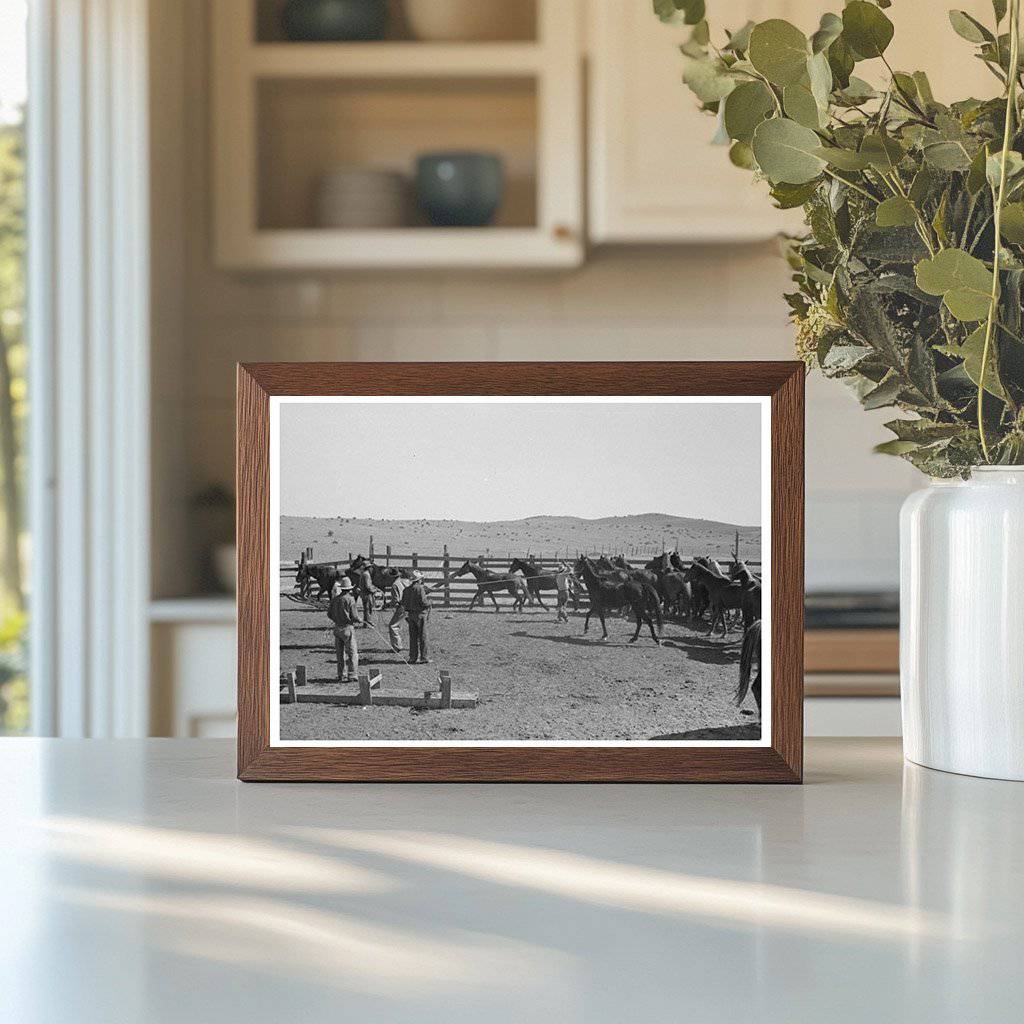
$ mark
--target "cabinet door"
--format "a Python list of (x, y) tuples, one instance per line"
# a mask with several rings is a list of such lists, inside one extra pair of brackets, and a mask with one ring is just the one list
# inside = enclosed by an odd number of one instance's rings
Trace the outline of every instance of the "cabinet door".
[[(713, 119), (699, 112), (694, 99), (682, 83), (678, 46), (690, 30), (660, 23), (647, 0), (589, 0), (589, 167), (590, 237), (594, 242), (691, 242), (759, 239), (784, 230), (799, 230), (800, 211), (782, 213), (771, 208), (764, 184), (754, 184), (749, 173), (732, 166), (723, 147), (708, 145), (716, 129)], [(998, 83), (974, 56), (972, 45), (954, 35), (944, 5), (937, 8), (923, 2), (902, 2), (886, 10), (897, 30), (887, 56), (896, 69), (927, 71), (936, 97), (945, 102), (972, 96), (984, 98), (998, 94)], [(841, 11), (842, 2), (828, 4), (817, 0), (734, 0), (711, 7), (714, 30), (740, 27), (747, 19), (786, 18), (810, 34), (824, 10)], [(964, 0), (956, 5), (991, 27), (991, 0)], [(859, 65), (859, 74), (878, 84), (888, 76), (880, 61)]]
[[(681, 63), (678, 46), (688, 36), (688, 27), (661, 24), (648, 0), (590, 0), (589, 111), (590, 236), (594, 242), (702, 242), (765, 238), (800, 226), (799, 212), (783, 214), (771, 207), (765, 183), (753, 183), (751, 174), (730, 164), (725, 147), (709, 145), (716, 129), (715, 120), (698, 110), (696, 102), (681, 80)], [(808, 32), (817, 27), (822, 4), (808, 0), (737, 0), (712, 8), (713, 30), (720, 34), (722, 27), (739, 28), (747, 19), (788, 18)]]

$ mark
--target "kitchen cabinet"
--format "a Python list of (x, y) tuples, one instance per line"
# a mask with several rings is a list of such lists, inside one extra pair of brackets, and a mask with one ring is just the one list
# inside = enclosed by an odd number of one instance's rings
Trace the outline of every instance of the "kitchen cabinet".
[[(583, 259), (583, 174), (580, 0), (518, 0), (535, 11), (533, 38), (477, 42), (423, 42), (402, 34), (372, 42), (294, 42), (282, 38), (274, 0), (218, 0), (211, 8), (214, 255), (218, 266), (233, 269), (281, 269), (373, 267), (561, 267), (577, 265)], [(325, 178), (340, 169), (400, 172), (408, 190), (418, 154), (460, 150), (494, 152), (502, 158), (507, 182), (496, 220), (485, 228), (432, 227), (410, 201), (401, 226), (332, 228), (317, 221), (315, 196)]]
[[(753, 182), (750, 173), (731, 165), (724, 147), (709, 145), (716, 128), (714, 119), (699, 111), (690, 91), (682, 84), (678, 44), (687, 38), (689, 27), (661, 24), (645, 0), (590, 0), (588, 11), (588, 118), (589, 234), (594, 243), (664, 242), (691, 243), (758, 240), (802, 227), (800, 211), (778, 211), (769, 203), (766, 184)], [(904, 2), (886, 10), (897, 28), (889, 57), (894, 67), (927, 70), (939, 100), (992, 95), (998, 84), (973, 56), (971, 45), (955, 36), (943, 8)], [(809, 34), (817, 27), (821, 12), (843, 6), (807, 0), (736, 0), (727, 4), (709, 5), (714, 31), (740, 27), (747, 19), (787, 18)], [(960, 6), (988, 24), (993, 19), (989, 0), (973, 0)], [(861, 77), (876, 78), (886, 71), (878, 61), (857, 67)]]

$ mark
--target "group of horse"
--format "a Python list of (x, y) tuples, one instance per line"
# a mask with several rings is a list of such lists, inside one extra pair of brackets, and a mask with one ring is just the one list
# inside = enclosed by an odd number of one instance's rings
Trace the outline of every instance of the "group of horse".
[[(734, 560), (726, 573), (715, 559), (698, 556), (687, 566), (676, 552), (665, 552), (638, 569), (621, 556), (577, 557), (571, 571), (553, 572), (528, 556), (514, 558), (505, 572), (485, 567), (480, 560), (468, 560), (447, 578), (452, 579), (471, 574), (478, 585), (468, 610), (490, 598), (496, 611), (501, 611), (495, 594), (504, 592), (513, 598), (512, 611), (521, 613), (529, 601), (547, 609), (543, 594), (565, 587), (576, 611), (581, 590), (585, 590), (589, 601), (583, 632), (588, 632), (592, 614), (602, 622), (602, 640), (608, 639), (606, 615), (616, 611), (635, 617), (637, 626), (629, 642), (636, 643), (645, 624), (655, 643), (660, 645), (665, 615), (675, 615), (697, 625), (707, 616), (709, 636), (720, 626), (722, 637), (727, 636), (735, 622), (742, 622), (743, 636), (736, 704), (740, 704), (750, 689), (760, 710), (761, 702), (760, 664), (761, 652), (761, 581), (741, 560)], [(347, 566), (309, 563), (303, 556), (297, 564), (296, 583), (301, 599), (329, 597), (335, 583), (346, 575), (361, 595), (364, 574), (368, 569), (374, 590), (387, 596), (400, 571), (392, 567), (383, 567), (360, 555)]]

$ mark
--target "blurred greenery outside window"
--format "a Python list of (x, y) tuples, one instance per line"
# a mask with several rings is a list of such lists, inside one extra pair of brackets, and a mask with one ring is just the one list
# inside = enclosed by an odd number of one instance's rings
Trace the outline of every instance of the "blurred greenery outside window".
[(25, 71), (26, 33), (24, 0), (0, 0), (0, 735), (24, 733), (29, 730), (29, 690), (26, 662), (27, 632), (26, 563), (30, 553), (25, 517), (25, 442), (27, 426), (27, 353), (25, 339), (25, 256), (26, 252), (25, 187)]

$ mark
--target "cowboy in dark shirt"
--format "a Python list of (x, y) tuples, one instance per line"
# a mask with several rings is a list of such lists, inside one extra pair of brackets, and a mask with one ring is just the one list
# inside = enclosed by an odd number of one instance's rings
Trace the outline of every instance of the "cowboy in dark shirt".
[(427, 653), (426, 628), (431, 606), (423, 580), (423, 575), (418, 571), (413, 571), (411, 584), (402, 593), (402, 606), (405, 611), (409, 629), (410, 645), (409, 664), (429, 664)]
[[(343, 575), (335, 586), (328, 610), (328, 616), (334, 625), (333, 631), (336, 653), (338, 681), (343, 682), (353, 682), (358, 680), (359, 657), (354, 628), (361, 623), (360, 613), (353, 593), (353, 585), (350, 579)], [(348, 672), (346, 672), (346, 660), (348, 664)]]

